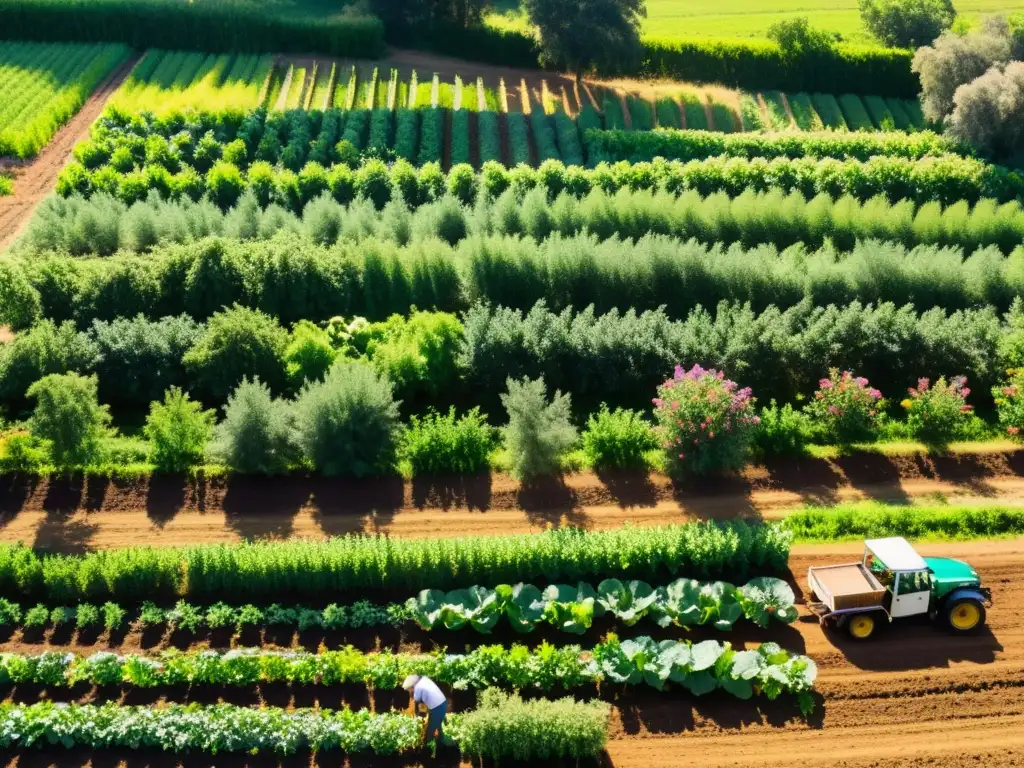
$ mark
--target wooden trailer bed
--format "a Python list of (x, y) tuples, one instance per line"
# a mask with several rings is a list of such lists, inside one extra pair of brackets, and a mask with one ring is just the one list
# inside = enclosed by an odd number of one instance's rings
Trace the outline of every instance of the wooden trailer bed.
[(808, 574), (809, 585), (820, 601), (832, 611), (881, 605), (886, 589), (861, 562), (840, 565), (815, 567), (810, 568)]

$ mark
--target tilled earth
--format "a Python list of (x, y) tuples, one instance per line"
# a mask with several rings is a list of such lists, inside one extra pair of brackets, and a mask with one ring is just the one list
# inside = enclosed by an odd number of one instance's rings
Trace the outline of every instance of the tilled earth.
[[(805, 722), (789, 701), (741, 701), (715, 694), (698, 700), (682, 692), (591, 690), (614, 705), (605, 764), (618, 768), (660, 766), (1024, 766), (1024, 611), (1024, 541), (1019, 540), (921, 545), (922, 554), (957, 556), (974, 564), (994, 593), (986, 630), (970, 637), (955, 637), (921, 620), (895, 624), (864, 644), (822, 629), (803, 609), (795, 626), (712, 635), (742, 645), (770, 639), (811, 656), (819, 666), (818, 710)], [(219, 699), (250, 705), (404, 707), (404, 698), (391, 693), (367, 694), (354, 685), (325, 689), (263, 686), (255, 690), (218, 690), (114, 691), (111, 696), (126, 703), (151, 704), (162, 700), (210, 702)], [(184, 757), (124, 752), (94, 754), (51, 750), (16, 754), (6, 761), (7, 766), (40, 766), (245, 765), (278, 765), (277, 758)], [(857, 559), (859, 544), (796, 546), (791, 559), (791, 579), (800, 587), (808, 566)], [(15, 633), (0, 649), (26, 651), (62, 647), (85, 653), (109, 646), (107, 637), (89, 641), (89, 647), (52, 637), (26, 643)], [(133, 632), (113, 645), (135, 651), (178, 645), (224, 645), (210, 638), (182, 642), (169, 637), (145, 638)], [(23, 701), (50, 697), (95, 701), (112, 697), (89, 689), (54, 692), (15, 689), (11, 697)], [(416, 634), (399, 639), (368, 636), (345, 639), (367, 648), (379, 643), (411, 650), (428, 647), (436, 638)], [(408, 757), (352, 764), (440, 765), (457, 763), (452, 757), (430, 760)], [(309, 755), (279, 761), (288, 767), (309, 764)], [(620, 634), (659, 633), (643, 623)], [(320, 765), (342, 764), (339, 757), (326, 755), (312, 761)], [(472, 706), (471, 694), (456, 694), (455, 707)], [(290, 636), (277, 644), (299, 644), (303, 638)], [(462, 636), (464, 640), (476, 644), (489, 638)], [(598, 636), (571, 639), (586, 645)]]

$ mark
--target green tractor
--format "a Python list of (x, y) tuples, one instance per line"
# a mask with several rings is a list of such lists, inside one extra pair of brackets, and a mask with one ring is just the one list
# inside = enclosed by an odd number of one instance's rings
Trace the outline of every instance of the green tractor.
[(948, 558), (922, 558), (904, 538), (894, 537), (866, 541), (861, 562), (840, 565), (811, 567), (807, 573), (812, 599), (808, 606), (823, 626), (832, 625), (845, 630), (855, 639), (863, 640), (873, 636), (880, 621), (927, 614), (934, 621), (942, 621), (956, 634), (969, 634), (985, 624), (986, 606), (991, 605), (991, 590), (982, 586), (977, 572), (965, 562)]

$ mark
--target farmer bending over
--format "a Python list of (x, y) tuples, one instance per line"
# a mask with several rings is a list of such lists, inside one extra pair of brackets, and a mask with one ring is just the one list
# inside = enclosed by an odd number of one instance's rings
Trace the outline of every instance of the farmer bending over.
[(446, 697), (437, 685), (426, 676), (410, 675), (402, 684), (403, 689), (412, 693), (412, 706), (414, 710), (416, 704), (422, 704), (428, 711), (427, 721), (421, 742), (422, 745), (436, 736), (436, 743), (441, 744), (442, 728), (447, 713), (448, 703)]

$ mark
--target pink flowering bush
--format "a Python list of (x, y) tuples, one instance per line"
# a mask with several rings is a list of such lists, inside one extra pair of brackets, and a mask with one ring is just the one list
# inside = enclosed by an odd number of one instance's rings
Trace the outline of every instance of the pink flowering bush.
[(1008, 380), (1003, 384), (992, 389), (1000, 424), (1009, 436), (1019, 439), (1024, 439), (1024, 368), (1014, 368), (1007, 370)]
[(919, 379), (917, 387), (908, 388), (908, 396), (900, 403), (907, 410), (907, 425), (913, 437), (929, 445), (944, 446), (964, 433), (972, 413), (972, 406), (966, 404), (966, 398), (970, 393), (965, 376), (956, 376), (948, 381), (942, 376), (932, 385), (927, 377)]
[(806, 411), (825, 440), (842, 445), (873, 440), (876, 435), (879, 415), (884, 405), (880, 391), (869, 386), (867, 378), (854, 376), (852, 372), (830, 369), (829, 377), (820, 380), (818, 389), (806, 407)]
[(658, 388), (658, 395), (653, 401), (658, 434), (664, 453), (667, 471), (674, 476), (699, 476), (741, 467), (745, 463), (747, 449), (753, 429), (759, 422), (750, 388), (739, 389), (736, 383), (725, 378), (723, 373), (695, 365), (689, 371), (677, 365), (673, 377)]

